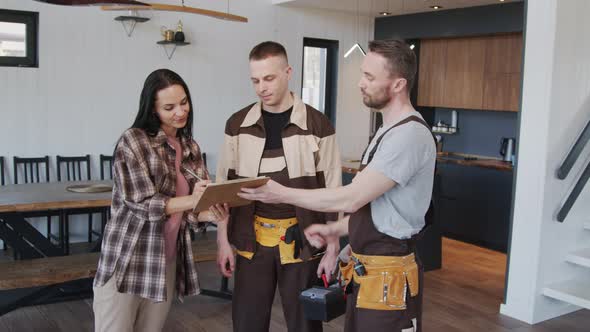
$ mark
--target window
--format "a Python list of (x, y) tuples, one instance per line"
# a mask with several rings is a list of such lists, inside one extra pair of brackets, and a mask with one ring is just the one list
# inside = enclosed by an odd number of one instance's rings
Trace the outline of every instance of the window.
[(303, 85), (302, 96), (303, 100), (323, 113), (324, 112), (325, 104), (324, 97), (325, 99), (326, 63), (327, 50), (323, 48), (306, 46), (304, 48), (304, 60), (305, 66), (303, 74)]
[(0, 9), (0, 66), (38, 67), (38, 12), (33, 12), (17, 11)]
[(303, 57), (302, 100), (323, 113), (335, 124), (336, 93), (338, 49), (338, 41), (309, 38), (304, 38)]

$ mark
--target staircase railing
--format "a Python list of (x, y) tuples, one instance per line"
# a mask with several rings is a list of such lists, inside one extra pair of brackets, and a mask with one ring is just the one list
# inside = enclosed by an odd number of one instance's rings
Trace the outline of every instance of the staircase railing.
[[(579, 158), (584, 148), (590, 140), (590, 120), (586, 125), (557, 171), (557, 178), (561, 180), (565, 179), (569, 174), (572, 168)], [(563, 222), (569, 213), (574, 204), (590, 178), (590, 162), (586, 167), (562, 206), (558, 212), (557, 219), (559, 222)]]

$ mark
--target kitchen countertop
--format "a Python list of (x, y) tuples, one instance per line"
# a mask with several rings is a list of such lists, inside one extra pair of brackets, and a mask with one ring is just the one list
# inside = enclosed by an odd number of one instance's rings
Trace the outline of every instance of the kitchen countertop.
[(437, 152), (437, 162), (442, 163), (459, 164), (457, 165), (476, 167), (488, 168), (503, 171), (512, 171), (513, 167), (511, 163), (503, 161), (498, 158), (489, 157), (485, 156), (471, 155), (459, 153), (447, 152)]
[(355, 159), (346, 159), (342, 160), (342, 172), (352, 174), (356, 174), (358, 171), (360, 167), (360, 162), (362, 161)]
[[(513, 166), (509, 163), (501, 160), (497, 158), (449, 152), (437, 152), (437, 162), (442, 163), (455, 164), (464, 166), (488, 168), (503, 171), (513, 171)], [(342, 162), (342, 169), (343, 173), (356, 174), (360, 166), (360, 160), (356, 159), (344, 159)], [(469, 159), (474, 158), (476, 159)]]

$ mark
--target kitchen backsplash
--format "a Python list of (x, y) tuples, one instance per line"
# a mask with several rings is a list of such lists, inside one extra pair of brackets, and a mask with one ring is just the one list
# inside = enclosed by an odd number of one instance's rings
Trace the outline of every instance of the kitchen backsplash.
[[(500, 112), (469, 110), (465, 110), (457, 109), (458, 117), (458, 132), (453, 135), (442, 135), (443, 139), (443, 151), (455, 152), (495, 157), (499, 157), (500, 145), (502, 137), (512, 137), (517, 138), (517, 113), (513, 112)], [(440, 120), (450, 125), (452, 109), (440, 108), (435, 108), (435, 124)]]

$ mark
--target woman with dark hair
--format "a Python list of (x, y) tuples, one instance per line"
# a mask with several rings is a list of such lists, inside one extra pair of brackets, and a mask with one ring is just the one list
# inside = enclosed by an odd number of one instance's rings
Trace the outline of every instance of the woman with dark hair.
[(179, 297), (199, 294), (197, 274), (193, 260), (189, 228), (198, 224), (199, 220), (225, 220), (228, 215), (228, 206), (217, 206), (206, 212), (198, 214), (193, 212), (209, 179), (198, 144), (192, 138), (193, 109), (188, 87), (179, 75), (167, 69), (153, 71), (147, 78), (141, 94), (139, 111), (131, 128), (123, 133), (116, 146), (114, 156), (114, 181), (111, 216), (105, 227), (99, 264), (94, 282), (94, 297), (95, 331), (161, 331), (172, 303), (175, 293)]

